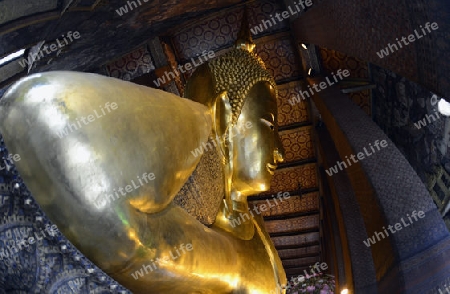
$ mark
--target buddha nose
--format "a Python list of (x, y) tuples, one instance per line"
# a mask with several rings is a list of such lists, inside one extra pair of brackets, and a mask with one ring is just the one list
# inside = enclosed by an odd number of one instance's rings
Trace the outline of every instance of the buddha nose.
[(273, 156), (275, 163), (275, 164), (280, 163), (282, 163), (284, 160), (284, 149), (282, 145), (281, 144), (274, 149), (276, 150), (273, 150)]
[(285, 152), (282, 144), (281, 139), (278, 134), (276, 134), (275, 139), (275, 145), (274, 154), (273, 152), (275, 164), (284, 162), (285, 154)]
[(275, 163), (280, 163), (284, 162), (284, 150), (281, 146), (281, 149), (277, 148), (275, 148), (274, 153), (274, 159)]

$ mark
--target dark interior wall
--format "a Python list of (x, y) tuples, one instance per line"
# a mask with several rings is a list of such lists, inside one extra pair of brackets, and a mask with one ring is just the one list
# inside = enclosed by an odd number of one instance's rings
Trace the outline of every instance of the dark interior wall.
[[(404, 78), (388, 70), (375, 66), (371, 66), (372, 80), (378, 86), (373, 90), (374, 100), (374, 120), (396, 145), (413, 167), (427, 188), (442, 214), (449, 203), (450, 193), (450, 117), (438, 114), (436, 105), (432, 105), (431, 98), (434, 94), (419, 85)], [(450, 227), (450, 214), (447, 212), (444, 218), (448, 227)]]
[(433, 93), (422, 86), (388, 70), (334, 50), (324, 48), (320, 48), (319, 52), (321, 58), (324, 74), (328, 76), (340, 68), (347, 68), (350, 72), (350, 80), (364, 80), (375, 85), (374, 89), (361, 92), (349, 93), (350, 99), (367, 113), (372, 116), (374, 120), (396, 145), (402, 153), (406, 157), (426, 186), (445, 219), (448, 227), (450, 228), (449, 206), (450, 194), (450, 144), (450, 119), (436, 112), (438, 108), (436, 102), (439, 96), (433, 99), (434, 106), (431, 100)]
[[(386, 140), (389, 146), (339, 172), (348, 174), (359, 208), (351, 213), (362, 215), (369, 238), (382, 231), (384, 226), (394, 225), (414, 211), (423, 211), (426, 216), (420, 221), (411, 224), (386, 238), (381, 238), (370, 246), (375, 267), (379, 293), (426, 293), (433, 288), (444, 284), (450, 270), (450, 260), (448, 256), (450, 245), (449, 233), (436, 208), (432, 202), (425, 187), (404, 157), (387, 137), (363, 111), (349, 101), (348, 97), (338, 91), (337, 86), (331, 86), (313, 97), (332, 138), (342, 161), (345, 156), (358, 153), (370, 142)], [(349, 238), (349, 242), (354, 242), (356, 250), (361, 250), (365, 246), (361, 238)], [(309, 79), (310, 82), (318, 82), (318, 79)], [(349, 204), (344, 201), (339, 204), (344, 206)]]
[[(450, 33), (449, 24), (450, 2), (446, 1), (434, 0), (429, 1), (417, 0), (376, 1), (344, 0), (324, 0), (294, 22), (295, 35), (299, 41), (332, 49), (354, 56), (386, 68), (422, 85), (436, 93), (442, 95), (450, 96), (450, 83), (448, 77), (450, 63), (447, 56), (450, 46)], [(416, 30), (423, 35), (420, 26), (424, 26), (428, 22), (436, 22), (439, 28), (424, 36), (412, 43), (382, 58), (377, 55), (379, 51), (396, 42), (396, 38), (407, 37)]]
[(322, 175), (321, 180), (324, 187), (324, 198), (326, 202), (326, 208), (327, 218), (333, 220), (332, 228), (339, 231), (334, 231), (331, 239), (334, 243), (336, 248), (335, 255), (338, 260), (337, 274), (339, 285), (350, 290), (353, 293), (377, 294), (376, 276), (372, 254), (370, 249), (363, 246), (354, 240), (362, 240), (367, 238), (367, 233), (363, 218), (360, 213), (356, 213), (359, 209), (355, 194), (352, 188), (351, 183), (346, 173), (341, 173), (331, 177), (327, 176), (325, 170), (335, 163), (340, 158), (329, 133), (326, 128), (323, 124), (315, 129), (319, 141), (317, 144), (321, 154), (320, 162)]

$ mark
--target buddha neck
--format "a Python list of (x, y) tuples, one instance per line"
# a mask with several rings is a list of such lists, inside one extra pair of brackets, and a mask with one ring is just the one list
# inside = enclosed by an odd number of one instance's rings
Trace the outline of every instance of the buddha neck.
[(220, 207), (224, 194), (224, 179), (223, 165), (218, 151), (210, 139), (208, 142), (199, 146), (203, 150), (203, 154), (197, 167), (177, 194), (174, 199), (174, 203), (179, 206), (202, 223), (209, 226), (213, 224)]

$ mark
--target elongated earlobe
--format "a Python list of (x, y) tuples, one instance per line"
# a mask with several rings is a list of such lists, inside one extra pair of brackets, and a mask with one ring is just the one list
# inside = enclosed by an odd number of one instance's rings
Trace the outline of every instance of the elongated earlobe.
[(229, 133), (231, 129), (232, 119), (232, 110), (228, 96), (226, 91), (220, 93), (215, 97), (213, 102), (212, 109), (213, 135), (219, 144), (219, 150), (224, 160), (228, 162), (230, 158), (229, 140), (230, 138)]

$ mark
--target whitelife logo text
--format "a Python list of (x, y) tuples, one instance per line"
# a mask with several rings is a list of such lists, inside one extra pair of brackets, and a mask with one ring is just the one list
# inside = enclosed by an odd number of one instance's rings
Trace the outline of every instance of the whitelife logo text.
[[(193, 250), (193, 246), (190, 242), (185, 245), (184, 243), (179, 246), (178, 250), (178, 248), (174, 247), (175, 250), (177, 254), (173, 254), (172, 249), (170, 252), (170, 257), (168, 256), (163, 257), (165, 258), (156, 258), (156, 260), (151, 259), (151, 264), (144, 265), (143, 264), (142, 269), (138, 270), (131, 274), (133, 278), (137, 280), (139, 277), (143, 277), (144, 275), (144, 270), (146, 275), (151, 272), (152, 272), (157, 269), (157, 265), (162, 264), (171, 262), (169, 261), (171, 260), (175, 260), (182, 256), (181, 255), (191, 251)], [(179, 250), (179, 248), (182, 251), (181, 254)]]
[[(430, 24), (428, 21), (425, 25), (425, 29), (421, 25), (420, 27), (423, 34), (422, 36), (415, 28), (414, 33), (415, 34), (411, 34), (407, 37), (402, 36), (401, 40), (405, 46), (410, 44), (415, 41), (422, 38), (427, 35), (426, 31), (424, 30), (426, 29), (430, 34), (431, 32), (430, 27), (432, 30), (436, 30), (439, 28), (438, 23), (434, 22)], [(389, 55), (389, 54), (399, 50), (399, 49), (395, 43), (391, 44), (389, 43), (387, 47), (376, 53), (380, 57), (378, 58), (383, 58)], [(400, 41), (396, 38), (398, 46), (402, 49), (403, 47)], [(409, 42), (406, 41), (407, 38)], [(391, 52), (388, 51), (391, 50)]]
[(106, 108), (108, 112), (106, 113), (104, 108), (100, 106), (102, 115), (99, 115), (96, 110), (94, 110), (95, 118), (93, 114), (89, 115), (86, 117), (76, 118), (76, 124), (69, 124), (69, 126), (64, 128), (63, 130), (58, 133), (59, 138), (62, 138), (66, 136), (70, 133), (77, 130), (82, 127), (82, 126), (79, 120), (85, 125), (86, 125), (96, 120), (96, 118), (100, 118), (111, 112), (112, 110), (116, 110), (118, 107), (117, 103), (113, 102), (112, 103), (109, 102), (105, 103), (105, 108)]
[(11, 166), (10, 164), (9, 166), (9, 162), (20, 161), (21, 159), (20, 155), (18, 154), (14, 154), (16, 155), (9, 154), (8, 157), (4, 158), (3, 161), (4, 162), (4, 166), (0, 166), (0, 171), (6, 169), (8, 171), (10, 170)]
[(182, 65), (178, 65), (178, 70), (176, 69), (172, 71), (165, 71), (163, 76), (156, 78), (158, 79), (152, 82), (158, 87), (167, 83), (174, 79), (180, 75), (180, 71), (182, 73), (186, 73), (186, 71), (189, 71), (199, 66), (204, 63), (209, 59), (211, 59), (215, 57), (215, 55), (214, 51), (208, 51), (210, 52), (203, 51), (201, 56), (198, 57), (198, 63), (196, 63), (194, 58), (191, 58), (191, 62), (188, 62)]
[[(350, 72), (346, 69), (342, 71), (340, 68), (335, 75), (333, 71), (332, 76), (335, 83), (334, 83), (327, 77), (325, 78), (326, 82), (321, 82), (318, 84), (313, 84), (311, 89), (311, 85), (307, 85), (309, 92), (313, 95), (314, 95), (314, 91), (317, 93), (321, 91), (321, 90), (325, 90), (328, 86), (331, 86), (336, 83), (338, 83), (338, 79), (335, 77), (338, 76), (342, 81), (345, 78), (350, 76)], [(290, 105), (294, 106), (296, 104), (301, 102), (301, 100), (305, 100), (307, 98), (305, 97), (310, 98), (310, 94), (306, 91), (301, 91), (297, 96), (290, 99), (289, 100)], [(300, 94), (302, 97), (302, 99), (300, 99)]]
[[(195, 157), (202, 155), (204, 151), (207, 152), (208, 150), (212, 150), (213, 147), (209, 141), (213, 141), (212, 142), (215, 147), (219, 146), (224, 142), (228, 141), (228, 140), (232, 141), (232, 139), (243, 131), (245, 130), (240, 129), (236, 127), (233, 127), (230, 132), (231, 134), (226, 133), (221, 137), (217, 136), (215, 140), (209, 140), (207, 143), (203, 142), (202, 145), (195, 149), (195, 150), (191, 151), (191, 154)], [(245, 124), (245, 128), (249, 130), (253, 126), (251, 122), (246, 122)], [(233, 131), (235, 130), (236, 132)]]
[[(393, 234), (403, 229), (402, 224), (406, 227), (410, 226), (413, 222), (411, 218), (411, 217), (415, 219), (415, 221), (418, 221), (417, 216), (421, 219), (425, 217), (425, 213), (422, 211), (418, 211), (420, 212), (413, 211), (411, 215), (407, 214), (407, 218), (408, 218), (410, 222), (406, 224), (404, 218), (401, 218), (401, 224), (400, 222), (395, 224), (394, 226), (390, 225), (388, 227), (389, 231)], [(387, 230), (384, 226), (382, 227), (386, 236), (382, 232), (378, 232), (376, 231), (373, 236), (369, 238), (365, 241), (362, 242), (368, 247), (369, 247), (377, 242), (376, 241), (375, 236), (379, 242), (381, 240), (380, 237), (381, 236), (383, 240), (384, 238), (390, 236)], [(395, 230), (392, 229), (395, 227)]]
[[(132, 10), (138, 8), (138, 6), (142, 6), (143, 5), (141, 1), (141, 0), (137, 0), (138, 4), (137, 5), (136, 1), (127, 1), (127, 5), (125, 5), (121, 7), (118, 9), (116, 9), (116, 13), (120, 16), (122, 16)], [(149, 1), (150, 0), (142, 0), (145, 3)], [(128, 8), (129, 6), (130, 10), (128, 10)], [(126, 6), (128, 5), (128, 7)], [(133, 7), (134, 4), (134, 8)]]
[(5, 246), (0, 249), (0, 260), (11, 257), (15, 254), (24, 249), (26, 249), (31, 245), (45, 238), (47, 234), (50, 236), (56, 236), (58, 232), (56, 225), (51, 226), (47, 224), (45, 230), (38, 232), (34, 231), (34, 238), (31, 234), (34, 230), (31, 228), (13, 228), (5, 232), (7, 238), (12, 238), (14, 234), (15, 236), (21, 238), (16, 243), (13, 239), (9, 240), (11, 243)]
[(287, 12), (286, 10), (281, 13), (276, 13), (274, 17), (271, 14), (269, 20), (263, 20), (260, 25), (255, 26), (255, 27), (250, 29), (253, 35), (257, 35), (258, 33), (262, 33), (263, 31), (268, 29), (277, 24), (277, 23), (290, 18), (290, 16), (296, 15), (296, 14), (313, 5), (312, 0), (305, 0), (307, 1), (300, 0), (298, 4), (294, 1), (294, 10), (289, 4)]
[[(100, 208), (106, 204), (106, 202), (111, 203), (116, 200), (120, 198), (119, 192), (121, 196), (125, 196), (129, 193), (142, 186), (145, 184), (141, 181), (144, 180), (146, 185), (147, 184), (151, 181), (155, 179), (155, 177), (154, 173), (144, 173), (142, 176), (142, 180), (139, 175), (136, 177), (139, 182), (140, 186), (135, 184), (134, 180), (131, 180), (131, 185), (128, 185), (124, 187), (126, 188), (120, 187), (119, 187), (116, 192), (116, 189), (113, 190), (114, 192), (110, 194), (106, 195), (106, 197), (99, 197), (102, 199), (97, 199), (95, 202), (96, 208)], [(116, 198), (113, 198), (115, 194)]]
[[(351, 162), (347, 155), (345, 157), (347, 161), (348, 165), (343, 160), (342, 162), (338, 161), (337, 164), (330, 168), (326, 170), (326, 173), (330, 176), (339, 172), (339, 168), (342, 172), (344, 166), (344, 168), (345, 168), (352, 165), (352, 161), (357, 164), (358, 160), (354, 158), (356, 157), (360, 160), (361, 160), (365, 159), (365, 155), (368, 157), (375, 153), (375, 150), (371, 143), (369, 143), (369, 146), (372, 151), (372, 153), (369, 152), (366, 148), (366, 147), (363, 148), (364, 152), (360, 152), (356, 155), (352, 154), (350, 157), (352, 160)], [(388, 146), (388, 144), (386, 140), (381, 140), (383, 141), (375, 140), (374, 144), (378, 151), (382, 150), (379, 147), (384, 148)]]
[[(245, 220), (246, 218), (249, 222), (254, 216), (253, 212), (254, 210), (254, 212), (258, 215), (265, 211), (278, 205), (283, 202), (283, 198), (285, 201), (291, 197), (289, 192), (281, 193), (283, 192), (278, 192), (277, 197), (279, 199), (280, 203), (278, 203), (277, 198), (276, 200), (275, 195), (271, 195), (273, 199), (266, 199), (266, 200), (268, 207), (264, 204), (257, 206), (256, 205), (253, 207), (253, 211), (252, 211), (249, 207), (249, 213), (240, 213), (239, 217), (231, 219), (230, 225), (234, 228), (237, 226), (242, 224), (243, 221), (245, 224)], [(272, 205), (270, 200), (273, 200), (274, 204), (273, 203)], [(261, 210), (258, 210), (258, 206), (259, 208)]]
[(34, 62), (39, 60), (44, 57), (44, 53), (48, 55), (68, 45), (69, 45), (69, 41), (72, 42), (75, 40), (79, 39), (81, 37), (80, 32), (76, 31), (72, 33), (72, 31), (70, 31), (66, 33), (69, 40), (70, 41), (67, 40), (65, 35), (63, 34), (61, 38), (63, 39), (61, 41), (58, 37), (54, 43), (46, 44), (44, 44), (41, 50), (37, 53), (31, 53), (29, 54), (27, 59), (23, 59), (19, 61), (19, 64), (24, 68), (33, 64)]

